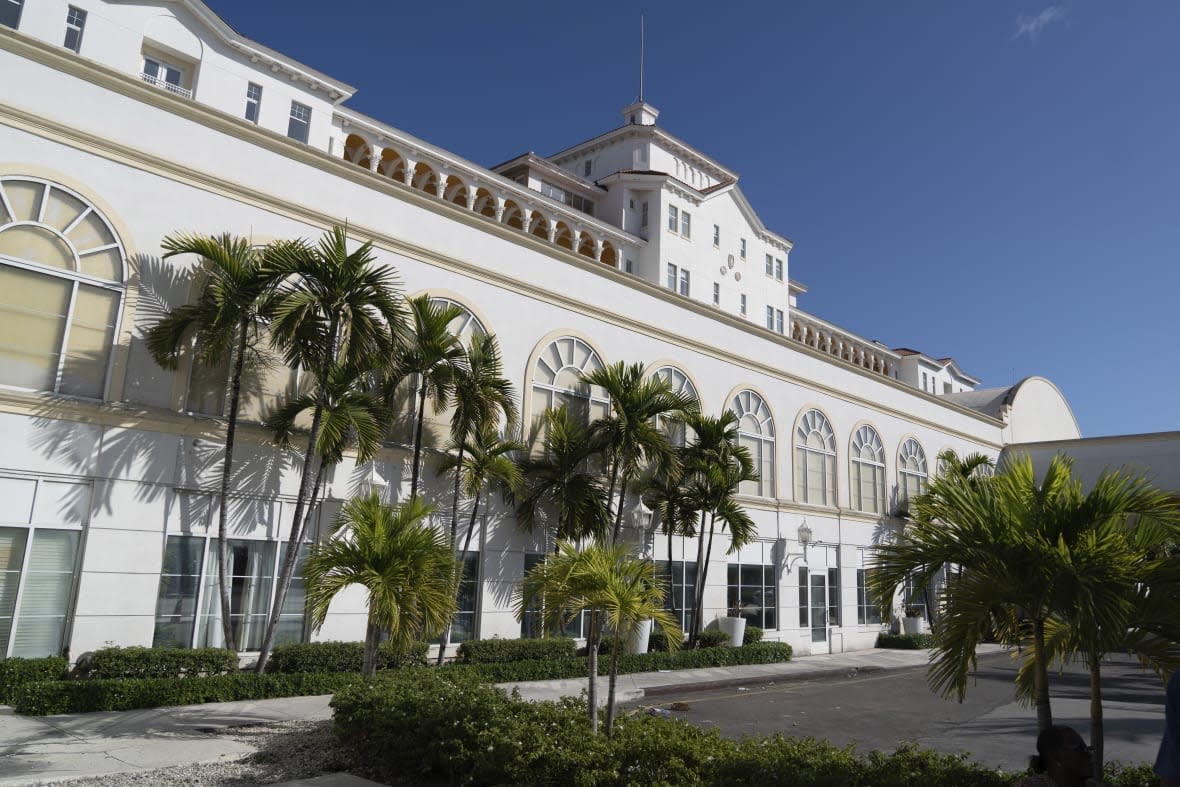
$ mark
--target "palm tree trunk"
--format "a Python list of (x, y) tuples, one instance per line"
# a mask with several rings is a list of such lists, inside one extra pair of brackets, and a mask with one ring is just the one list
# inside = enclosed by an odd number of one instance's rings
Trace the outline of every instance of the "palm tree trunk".
[(1047, 665), (1048, 660), (1045, 648), (1044, 623), (1044, 618), (1035, 618), (1033, 622), (1034, 630), (1034, 701), (1037, 713), (1038, 732), (1043, 732), (1052, 726), (1052, 717), (1049, 693)]
[(1097, 780), (1102, 778), (1104, 763), (1104, 727), (1101, 682), (1101, 659), (1099, 654), (1093, 652), (1089, 653), (1090, 682), (1090, 741), (1094, 770), (1094, 776)]
[(699, 633), (701, 621), (701, 598), (703, 594), (703, 581), (702, 570), (704, 562), (705, 533), (704, 526), (705, 514), (702, 510), (698, 535), (698, 548), (696, 566), (697, 568), (693, 591), (694, 605), (691, 618), (692, 622), (689, 634), (689, 647), (695, 647), (697, 637)]
[[(256, 668), (257, 674), (262, 674), (269, 659), (274, 636), (290, 585), (298, 555), (298, 547), (302, 540), (307, 523), (304, 514), (312, 491), (319, 486), (324, 466), (314, 449), (318, 439), (322, 418), (323, 406), (316, 404), (301, 479), (300, 488), (292, 521), (287, 552), (278, 578), (274, 601), (267, 624)], [(314, 479), (311, 470), (313, 464), (316, 468)]]
[(414, 449), (411, 485), (411, 498), (417, 495), (420, 467), (421, 452), (424, 424), (424, 412), (427, 395), (426, 385), (423, 380), (420, 388), (417, 421), (415, 428)]
[(703, 599), (704, 589), (706, 585), (709, 565), (711, 558), (711, 553), (714, 533), (715, 521), (715, 516), (710, 516), (708, 535), (708, 542), (705, 553), (703, 565), (700, 571), (701, 577), (701, 595), (698, 601), (699, 606), (703, 609)]
[(625, 505), (626, 493), (628, 479), (626, 473), (624, 473), (620, 485), (618, 510), (615, 517), (613, 543), (617, 543), (621, 532), (621, 528)]
[(620, 633), (616, 631), (613, 637), (613, 641), (608, 688), (607, 715), (605, 725), (606, 736), (611, 737), (615, 716), (615, 704), (618, 670), (618, 662), (619, 654), (622, 644)]
[(621, 511), (621, 503), (617, 510), (613, 509), (614, 503), (614, 493), (617, 485), (619, 465), (617, 461), (612, 461), (609, 476), (608, 492), (607, 496), (608, 506), (611, 516), (615, 521), (612, 534), (612, 544), (617, 543), (619, 536), (619, 521), (616, 515), (617, 511)]
[(591, 731), (595, 735), (598, 730), (598, 711), (597, 688), (598, 666), (598, 650), (597, 627), (598, 615), (597, 611), (591, 611), (590, 620), (590, 631), (588, 632), (587, 643), (589, 681), (588, 689), (589, 715)]
[(247, 341), (248, 322), (244, 320), (238, 326), (239, 335), (230, 386), (230, 396), (220, 494), (217, 550), (218, 554), (218, 578), (224, 645), (229, 652), (237, 652), (237, 644), (231, 617), (230, 583), (228, 567), (229, 559), (228, 536), (228, 498), (230, 487), (233, 455), (235, 444), (237, 419), (240, 405), (241, 383), (244, 366)]
[[(480, 501), (481, 494), (477, 493), (473, 503), (472, 512), (468, 524), (462, 551), (460, 555), (461, 567), (465, 567), (467, 555), (472, 537)], [(445, 650), (449, 646), (453, 628), (453, 617), (448, 623), (440, 641), (440, 648), (437, 660), (437, 666), (443, 666), (445, 657)], [(457, 604), (459, 589), (458, 583), (455, 589), (455, 599)], [(463, 576), (460, 572), (460, 582)]]
[(369, 677), (373, 677), (376, 671), (378, 650), (381, 636), (381, 628), (375, 621), (375, 605), (373, 600), (370, 596), (369, 603), (369, 613), (367, 622), (363, 656), (362, 675)]
[(465, 439), (461, 437), (458, 445), (453, 494), (451, 528), (450, 531), (450, 544), (453, 551), (457, 541), (457, 524), (463, 465), (462, 466), (465, 450)]
[[(670, 603), (670, 609), (673, 616), (677, 615), (675, 586), (673, 570), (673, 549), (674, 543), (673, 526), (672, 521), (666, 523), (667, 529), (668, 553), (667, 559)], [(674, 522), (674, 514), (670, 512), (670, 516)]]

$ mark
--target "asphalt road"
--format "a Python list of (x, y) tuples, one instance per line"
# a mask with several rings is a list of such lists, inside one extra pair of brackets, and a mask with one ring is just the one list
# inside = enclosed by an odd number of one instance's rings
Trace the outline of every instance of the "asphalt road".
[[(925, 668), (872, 672), (834, 678), (785, 682), (659, 696), (657, 704), (667, 709), (674, 702), (687, 702), (690, 710), (672, 714), (732, 737), (779, 732), (792, 736), (824, 738), (840, 746), (855, 743), (861, 752), (877, 749), (890, 751), (903, 743), (915, 741), (923, 747), (945, 752), (966, 752), (982, 764), (1021, 771), (1035, 749), (1036, 727), (1035, 710), (1015, 703), (1014, 680), (1016, 666), (1006, 654), (998, 654), (980, 659), (978, 672), (972, 676), (964, 703), (943, 699), (928, 688)], [(1130, 763), (1153, 762), (1163, 729), (1164, 691), (1159, 679), (1122, 655), (1103, 665), (1106, 759)], [(1089, 677), (1080, 664), (1050, 675), (1053, 722), (1074, 727), (1089, 740)]]

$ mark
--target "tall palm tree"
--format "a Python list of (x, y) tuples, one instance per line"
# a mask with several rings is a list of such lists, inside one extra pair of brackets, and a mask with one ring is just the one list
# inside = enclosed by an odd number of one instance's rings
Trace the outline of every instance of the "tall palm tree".
[(334, 368), (359, 375), (391, 356), (395, 337), (401, 330), (403, 315), (396, 271), (389, 265), (379, 265), (368, 241), (350, 252), (345, 228), (338, 226), (326, 233), (314, 247), (302, 241), (281, 246), (268, 256), (267, 272), (279, 282), (273, 296), (271, 333), (274, 344), (283, 351), (289, 364), (310, 371), (314, 376), (314, 402), (287, 553), (277, 581), (276, 592), (256, 668), (260, 674), (265, 668), (306, 527), (305, 511), (321, 464), (318, 460), (323, 417), (331, 396)]
[(413, 380), (416, 387), (415, 405), (416, 417), (413, 444), (413, 459), (410, 495), (414, 497), (418, 492), (426, 401), (433, 400), (436, 412), (444, 406), (451, 392), (457, 367), (463, 359), (463, 348), (459, 339), (449, 328), (450, 324), (463, 313), (459, 306), (432, 301), (430, 296), (424, 294), (408, 300), (410, 324), (397, 348), (390, 383), (392, 389), (406, 380)]
[(713, 540), (717, 525), (730, 531), (731, 553), (752, 540), (756, 531), (753, 521), (735, 499), (742, 483), (759, 479), (748, 449), (739, 444), (738, 416), (732, 411), (727, 410), (717, 417), (696, 414), (689, 417), (687, 422), (697, 437), (685, 452), (685, 497), (688, 508), (699, 515), (697, 567), (694, 589), (694, 607), (689, 635), (694, 643), (703, 625), (703, 599), (711, 557)]
[(375, 674), (377, 649), (383, 633), (387, 633), (397, 649), (406, 650), (420, 633), (428, 636), (444, 628), (454, 611), (453, 585), (458, 566), (444, 536), (426, 521), (433, 509), (416, 497), (394, 508), (383, 504), (376, 493), (347, 501), (327, 542), (312, 546), (303, 568), (307, 589), (307, 606), (313, 627), (318, 630), (325, 621), (331, 601), (343, 589), (356, 583), (365, 587), (368, 595), (368, 612), (362, 673), (368, 677)]
[[(481, 436), (489, 427), (495, 429), (502, 421), (505, 433), (516, 429), (518, 414), (515, 397), (511, 383), (503, 377), (503, 367), (497, 340), (490, 334), (472, 335), (461, 362), (456, 366), (451, 395), (452, 412), (451, 423), (451, 439), (457, 454), (454, 462), (446, 463), (447, 468), (465, 468), (464, 456), (469, 438)], [(451, 524), (451, 542), (453, 548), (457, 540), (458, 509), (463, 473), (455, 472)]]
[(559, 629), (586, 611), (591, 611), (591, 630), (587, 638), (589, 715), (592, 732), (598, 732), (598, 703), (597, 699), (598, 649), (601, 631), (609, 630), (613, 639), (607, 706), (606, 734), (610, 734), (613, 726), (618, 659), (623, 639), (641, 621), (653, 619), (669, 634), (669, 648), (679, 646), (677, 621), (663, 608), (664, 587), (657, 577), (651, 561), (636, 558), (622, 545), (606, 545), (595, 543), (580, 549), (568, 542), (560, 542), (555, 554), (526, 574), (519, 588), (515, 607), (518, 620), (534, 609), (540, 609), (548, 630)]
[(679, 619), (675, 589), (673, 551), (675, 535), (695, 539), (697, 519), (684, 484), (684, 448), (675, 448), (669, 458), (654, 465), (640, 483), (640, 493), (646, 504), (652, 511), (655, 525), (667, 538), (667, 552), (666, 575), (672, 591), (669, 608), (673, 616)]
[(196, 273), (199, 289), (197, 301), (174, 309), (148, 330), (145, 342), (155, 361), (165, 369), (175, 370), (185, 347), (193, 347), (194, 362), (212, 368), (229, 361), (229, 397), (218, 509), (217, 564), (222, 628), (225, 647), (232, 652), (237, 650), (236, 633), (232, 624), (228, 570), (228, 502), (243, 376), (249, 356), (262, 344), (266, 296), (274, 281), (264, 270), (265, 251), (254, 247), (247, 239), (226, 234), (215, 236), (179, 234), (166, 237), (162, 243), (166, 259), (182, 254), (194, 254), (201, 258)]
[[(628, 488), (638, 473), (640, 462), (665, 460), (671, 452), (671, 446), (660, 424), (660, 419), (675, 415), (682, 417), (685, 412), (695, 409), (696, 399), (674, 392), (669, 382), (659, 376), (645, 377), (642, 363), (626, 364), (618, 362), (582, 376), (585, 383), (605, 389), (611, 405), (609, 414), (594, 421), (590, 426), (589, 437), (605, 448), (608, 460), (608, 505), (614, 507), (612, 541), (618, 542)], [(615, 492), (618, 491), (618, 504), (615, 508)]]
[[(526, 448), (520, 441), (502, 438), (494, 426), (488, 425), (477, 434), (471, 435), (464, 441), (463, 449), (447, 454), (439, 468), (440, 475), (452, 471), (461, 482), (462, 493), (473, 501), (462, 548), (459, 553), (461, 566), (465, 566), (483, 494), (488, 486), (499, 486), (507, 497), (518, 493), (522, 482), (521, 472), (513, 456)], [(453, 628), (453, 621), (448, 623), (442, 637), (438, 657), (439, 666), (443, 663)], [(455, 533), (453, 528), (449, 544), (453, 551), (456, 544)], [(455, 592), (457, 601), (459, 587), (456, 583)]]
[(564, 407), (545, 411), (543, 418), (543, 435), (541, 449), (536, 455), (523, 455), (519, 461), (524, 483), (521, 494), (515, 497), (517, 521), (524, 530), (533, 532), (541, 518), (551, 513), (555, 519), (550, 530), (555, 543), (565, 540), (576, 541), (587, 538), (606, 539), (610, 529), (610, 514), (605, 490), (593, 465), (597, 457), (597, 452), (581, 420)]

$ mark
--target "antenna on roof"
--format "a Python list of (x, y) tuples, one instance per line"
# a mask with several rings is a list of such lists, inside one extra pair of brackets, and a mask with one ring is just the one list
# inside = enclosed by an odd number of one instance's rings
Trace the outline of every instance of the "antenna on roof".
[(638, 103), (644, 103), (644, 74), (645, 46), (644, 19), (645, 15), (641, 12), (640, 27), (640, 48), (639, 71), (639, 86)]

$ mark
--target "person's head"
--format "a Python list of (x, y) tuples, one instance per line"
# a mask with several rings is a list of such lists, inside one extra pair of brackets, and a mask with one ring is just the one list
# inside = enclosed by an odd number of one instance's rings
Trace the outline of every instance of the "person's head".
[(1090, 750), (1078, 733), (1069, 726), (1053, 726), (1040, 733), (1036, 742), (1037, 754), (1032, 759), (1030, 764), (1035, 772), (1048, 774), (1055, 784), (1061, 787), (1070, 787), (1083, 784), (1093, 773), (1093, 765)]

